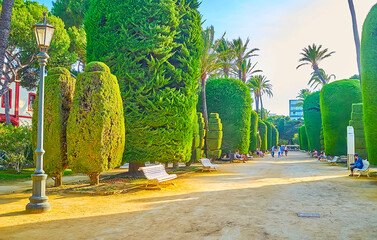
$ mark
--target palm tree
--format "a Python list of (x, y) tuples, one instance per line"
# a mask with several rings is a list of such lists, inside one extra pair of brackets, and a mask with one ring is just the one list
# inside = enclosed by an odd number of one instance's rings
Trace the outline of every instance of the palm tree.
[(302, 106), (303, 106), (304, 101), (306, 98), (307, 97), (312, 93), (310, 90), (311, 89), (301, 89), (298, 94), (297, 99), (302, 102), (298, 102), (296, 105), (297, 107)]
[[(234, 39), (232, 43), (232, 50), (234, 54), (235, 58), (235, 63), (233, 71), (234, 70), (237, 74), (238, 72), (238, 77), (241, 81), (242, 79), (242, 66), (245, 59), (245, 61), (250, 58), (256, 56), (258, 56), (255, 52), (260, 50), (258, 48), (254, 48), (248, 51), (247, 52), (247, 48), (249, 43), (249, 37), (244, 44), (241, 38), (239, 37), (238, 39)], [(246, 83), (246, 78), (245, 81)]]
[(229, 78), (230, 74), (230, 71), (234, 63), (234, 54), (231, 48), (231, 43), (227, 40), (223, 39), (219, 39), (220, 42), (216, 51), (218, 54), (218, 56), (220, 63), (222, 71), (222, 75), (223, 74), (225, 78)]
[(270, 80), (267, 80), (266, 76), (262, 75), (255, 75), (257, 76), (252, 76), (247, 82), (247, 84), (250, 90), (253, 91), (256, 103), (256, 111), (259, 115), (259, 100), (261, 104), (261, 119), (263, 119), (263, 105), (262, 98), (263, 94), (267, 94), (270, 98), (271, 97), (273, 96), (272, 89), (272, 85), (270, 84)]
[(205, 121), (205, 127), (208, 131), (208, 117), (206, 101), (206, 90), (205, 85), (207, 77), (214, 72), (218, 70), (221, 66), (221, 62), (218, 56), (217, 51), (222, 40), (225, 34), (224, 34), (219, 41), (215, 41), (214, 36), (215, 32), (213, 26), (211, 26), (206, 28), (206, 29), (202, 31), (203, 46), (201, 56), (201, 75), (202, 97), (202, 101), (203, 117)]
[(360, 85), (361, 87), (361, 71), (360, 54), (360, 50), (361, 46), (360, 45), (360, 40), (359, 36), (357, 23), (355, 9), (354, 7), (353, 0), (348, 0), (348, 2), (350, 10), (352, 20), (353, 32), (355, 44), (357, 57), (357, 62), (359, 74)]
[[(310, 79), (308, 83), (308, 86), (309, 84), (311, 88), (312, 87), (315, 85), (314, 89), (318, 87), (320, 85), (324, 86), (322, 81), (321, 80), (317, 75), (315, 71), (311, 73), (312, 77)], [(319, 68), (318, 70), (320, 73), (320, 74), (325, 81), (325, 84), (328, 84), (330, 81), (332, 77), (333, 77), (335, 81), (336, 77), (334, 74), (327, 75), (323, 69)]]
[(331, 56), (331, 55), (336, 52), (333, 51), (328, 53), (328, 48), (321, 50), (322, 46), (323, 45), (319, 45), (318, 48), (314, 43), (311, 47), (309, 44), (308, 48), (305, 48), (301, 50), (304, 52), (300, 53), (302, 56), (302, 58), (298, 60), (300, 61), (298, 62), (303, 62), (295, 68), (297, 69), (304, 65), (311, 65), (316, 74), (322, 82), (324, 86), (326, 83), (325, 79), (323, 78), (318, 69), (319, 69), (318, 64), (319, 66), (320, 61), (326, 58)]
[(254, 70), (254, 69), (257, 64), (256, 62), (253, 66), (250, 60), (243, 60), (242, 66), (241, 69), (241, 78), (242, 82), (246, 83), (246, 79), (256, 73), (261, 72), (263, 71), (261, 70)]

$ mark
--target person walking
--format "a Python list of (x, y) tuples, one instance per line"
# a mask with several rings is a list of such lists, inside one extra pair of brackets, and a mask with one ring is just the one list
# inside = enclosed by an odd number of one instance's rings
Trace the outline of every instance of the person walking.
[(286, 157), (288, 153), (288, 149), (286, 145), (284, 148), (285, 155)]
[(280, 148), (281, 156), (283, 156), (284, 151), (284, 147), (282, 145)]
[(273, 146), (272, 145), (271, 152), (272, 157), (274, 157), (274, 155), (275, 147)]
[(281, 156), (281, 148), (279, 144), (278, 146), (278, 158), (282, 157)]

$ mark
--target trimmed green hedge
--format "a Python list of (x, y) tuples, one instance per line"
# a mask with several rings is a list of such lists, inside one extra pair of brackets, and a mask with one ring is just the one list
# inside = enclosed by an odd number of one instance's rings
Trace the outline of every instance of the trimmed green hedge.
[(321, 125), (320, 139), (321, 149), (323, 152), (325, 149), (324, 138), (323, 129), (323, 125)]
[(377, 89), (377, 69), (376, 65), (377, 59), (377, 50), (376, 46), (377, 42), (377, 37), (376, 33), (377, 25), (377, 3), (371, 9), (365, 20), (363, 26), (361, 44), (361, 66), (362, 88), (364, 122), (366, 143), (368, 154), (368, 159), (371, 164), (377, 164)]
[[(44, 114), (44, 148), (45, 152), (44, 156), (43, 167), (44, 171), (51, 177), (56, 178), (55, 185), (60, 186), (62, 174), (68, 167), (67, 150), (67, 123), (72, 103), (75, 85), (75, 80), (67, 69), (63, 68), (54, 68), (49, 70), (48, 75), (45, 80)], [(32, 141), (34, 151), (37, 147), (38, 115), (38, 101), (39, 89), (38, 91), (33, 108), (32, 127)], [(36, 161), (36, 154), (33, 155)]]
[(306, 97), (303, 107), (304, 115), (304, 121), (306, 128), (308, 139), (308, 145), (309, 151), (317, 150), (318, 152), (321, 148), (320, 138), (322, 123), (320, 105), (320, 92), (318, 91), (314, 93), (313, 93)]
[(258, 127), (258, 116), (256, 112), (255, 111), (251, 111), (251, 116), (250, 133), (250, 138), (249, 151), (254, 152), (256, 151), (258, 143), (257, 135)]
[(73, 102), (67, 125), (67, 152), (69, 165), (73, 172), (84, 173), (89, 175), (92, 184), (97, 184), (99, 174), (104, 171), (115, 168), (121, 164), (125, 140), (125, 130), (123, 112), (123, 106), (118, 83), (116, 77), (110, 73), (110, 69), (103, 63), (99, 62), (90, 62), (85, 69), (85, 73), (78, 74)]
[(352, 109), (351, 120), (349, 121), (349, 125), (354, 127), (355, 145), (355, 152), (358, 153), (361, 158), (364, 159), (368, 158), (366, 150), (366, 145), (364, 129), (363, 120), (363, 113), (362, 111), (363, 103), (356, 103), (352, 105)]
[(308, 150), (308, 141), (306, 129), (305, 125), (304, 125), (300, 127), (300, 132), (301, 144), (300, 149), (303, 150)]
[(326, 85), (321, 90), (320, 100), (325, 146), (325, 152), (329, 155), (343, 155), (347, 154), (347, 127), (349, 123), (349, 119), (351, 118), (352, 104), (361, 102), (361, 91), (359, 81), (356, 79), (347, 79), (345, 80), (339, 80)]
[(270, 122), (264, 121), (265, 125), (266, 123), (267, 129), (267, 149), (271, 149), (272, 147), (272, 141), (273, 143), (272, 138), (273, 134), (272, 133), (273, 129), (272, 128), (273, 125)]
[[(221, 154), (222, 151), (220, 150), (222, 142), (223, 132), (216, 126), (221, 126), (221, 121), (218, 113), (211, 113), (209, 116), (209, 127), (206, 138), (207, 158), (216, 159), (220, 158)], [(215, 126), (217, 128), (211, 128)]]
[(302, 129), (298, 128), (298, 137), (300, 148), (301, 150), (302, 145), (301, 134), (301, 130)]
[(260, 146), (260, 150), (262, 151), (266, 151), (267, 149), (267, 135), (268, 133), (267, 126), (262, 120), (258, 119), (258, 126), (259, 134), (261, 139)]
[(275, 146), (275, 149), (278, 145), (279, 137), (279, 133), (277, 129), (273, 124), (272, 127), (272, 146)]
[(203, 43), (201, 36), (201, 21), (197, 1), (170, 0), (154, 1), (136, 0), (132, 1), (116, 0), (92, 0), (84, 23), (87, 34), (87, 57), (89, 61), (98, 60), (106, 62), (118, 78), (123, 100), (126, 131), (127, 135), (124, 154), (124, 161), (143, 163), (148, 161), (173, 162), (186, 162), (191, 159), (193, 136), (193, 125), (195, 121), (197, 98), (198, 79), (200, 75), (200, 55)]
[[(242, 155), (248, 153), (250, 142), (250, 133), (251, 105), (252, 101), (249, 90), (243, 82), (233, 79), (215, 79), (207, 81), (206, 86), (206, 96), (208, 112), (214, 112), (219, 113), (223, 127), (223, 134), (222, 151), (227, 153), (230, 152), (234, 152), (238, 149)], [(198, 104), (198, 111), (201, 111), (201, 104)], [(209, 121), (209, 128), (213, 127)]]

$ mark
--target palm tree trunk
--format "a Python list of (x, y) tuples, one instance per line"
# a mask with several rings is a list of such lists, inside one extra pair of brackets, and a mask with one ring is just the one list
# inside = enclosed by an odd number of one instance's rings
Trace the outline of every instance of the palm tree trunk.
[(259, 114), (259, 110), (258, 112), (259, 108), (259, 96), (255, 94), (254, 93), (255, 97), (256, 105), (256, 110), (258, 116)]
[(351, 14), (352, 19), (353, 31), (354, 38), (356, 50), (357, 58), (357, 62), (359, 74), (360, 85), (361, 87), (361, 72), (360, 53), (360, 41), (357, 24), (356, 15), (354, 7), (353, 0), (348, 0), (348, 2)]
[[(1, 69), (3, 69), (5, 56), (5, 52), (8, 45), (8, 39), (10, 31), (11, 21), (12, 11), (14, 3), (14, 0), (3, 0), (2, 7), (0, 22), (0, 65)], [(1, 70), (1, 75), (3, 75), (3, 70)]]
[(263, 108), (262, 95), (260, 95), (261, 111), (261, 119), (263, 122)]
[(224, 68), (224, 75), (227, 77), (225, 78), (229, 78), (229, 68)]
[(201, 76), (202, 92), (202, 110), (203, 116), (205, 123), (205, 129), (207, 132), (208, 128), (208, 116), (206, 100), (206, 83), (207, 73), (205, 73)]
[(313, 66), (313, 68), (317, 76), (319, 77), (323, 84), (323, 86), (326, 85), (326, 82), (323, 77), (320, 73), (318, 69), (318, 66)]

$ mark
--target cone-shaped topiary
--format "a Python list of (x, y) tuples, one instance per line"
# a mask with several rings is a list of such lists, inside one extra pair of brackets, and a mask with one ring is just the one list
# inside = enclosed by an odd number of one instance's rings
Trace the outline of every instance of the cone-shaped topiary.
[(250, 133), (250, 138), (249, 151), (254, 152), (256, 151), (258, 143), (257, 133), (258, 129), (258, 116), (256, 112), (255, 111), (251, 111), (251, 116)]
[(272, 142), (273, 142), (272, 138), (273, 134), (272, 132), (273, 132), (272, 126), (273, 126), (270, 122), (264, 121), (265, 125), (266, 123), (267, 129), (267, 149), (271, 149), (273, 144)]
[(196, 123), (194, 123), (194, 137), (193, 142), (191, 160), (185, 164), (187, 165), (185, 166), (190, 166), (191, 164), (192, 163), (198, 160), (202, 157), (203, 153), (204, 141), (205, 132), (204, 127), (204, 120), (202, 116), (202, 113), (197, 113), (196, 118)]
[(321, 148), (320, 138), (322, 123), (320, 105), (320, 91), (316, 91), (318, 92), (313, 93), (306, 97), (303, 108), (304, 114), (304, 120), (306, 128), (308, 139), (308, 143), (309, 151), (317, 150), (318, 152)]
[(71, 169), (75, 172), (85, 173), (89, 175), (91, 184), (98, 184), (99, 180), (99, 174), (104, 171), (114, 168), (120, 165), (124, 148), (125, 136), (125, 132), (122, 101), (118, 83), (116, 77), (110, 73), (110, 69), (103, 63), (97, 62), (90, 62), (85, 69), (85, 73), (79, 74), (76, 84), (76, 88), (71, 111), (68, 121), (67, 132), (68, 158)]
[(353, 103), (358, 103), (362, 101), (361, 96), (361, 91), (359, 81), (356, 79), (348, 79), (346, 80), (339, 80), (326, 85), (322, 89), (320, 95), (320, 102), (323, 128), (326, 154), (331, 155), (343, 155), (347, 154), (347, 127), (351, 116), (352, 106)]
[(349, 126), (353, 126), (354, 130), (355, 144), (355, 152), (359, 154), (359, 155), (362, 159), (366, 159), (368, 158), (366, 146), (364, 130), (363, 117), (363, 103), (355, 103), (357, 104), (352, 104), (352, 108), (351, 119), (349, 122)]
[(208, 128), (206, 139), (207, 154), (207, 158), (216, 159), (220, 158), (222, 150), (221, 149), (222, 140), (223, 136), (222, 125), (221, 120), (218, 113), (211, 113), (209, 117)]
[[(250, 93), (246, 85), (241, 81), (233, 79), (216, 79), (207, 81), (206, 86), (206, 95), (208, 112), (214, 112), (219, 113), (223, 126), (223, 134), (222, 152), (234, 152), (238, 149), (241, 154), (245, 154), (248, 153), (250, 138), (250, 130), (251, 106), (252, 100), (250, 96)], [(198, 104), (198, 111), (201, 111), (201, 104)]]
[(196, 0), (180, 1), (171, 0), (157, 1), (136, 0), (132, 1), (116, 0), (112, 1), (102, 0), (93, 0), (86, 15), (85, 26), (88, 41), (87, 50), (88, 59), (106, 61), (119, 80), (124, 104), (127, 137), (124, 155), (125, 161), (130, 162), (130, 172), (135, 173), (140, 165), (147, 161), (174, 162), (186, 162), (190, 160), (192, 150), (193, 134), (193, 125), (195, 121), (197, 98), (196, 91), (200, 74), (200, 54), (202, 46), (200, 16), (197, 10), (198, 4)]
[[(44, 149), (45, 151), (43, 164), (43, 168), (47, 174), (55, 180), (55, 186), (59, 186), (62, 185), (62, 173), (68, 168), (67, 151), (67, 138), (66, 140), (67, 123), (72, 103), (75, 84), (75, 80), (67, 69), (63, 68), (54, 68), (48, 71), (48, 75), (45, 80), (44, 113)], [(37, 149), (38, 113), (38, 93), (33, 107), (34, 111), (32, 119), (32, 137), (33, 149)]]
[(279, 133), (277, 129), (273, 124), (272, 127), (272, 146), (275, 146), (275, 149), (278, 145), (279, 135)]
[(377, 37), (376, 33), (377, 25), (377, 4), (372, 7), (363, 25), (361, 44), (361, 67), (362, 87), (363, 109), (363, 113), (366, 145), (368, 153), (368, 159), (371, 164), (377, 164), (377, 96), (377, 69), (376, 65), (377, 59), (377, 50), (376, 46), (377, 42)]
[(308, 150), (308, 141), (307, 136), (306, 129), (305, 125), (304, 125), (300, 127), (300, 132), (301, 144), (300, 149), (303, 150)]
[(259, 146), (261, 151), (266, 151), (267, 149), (267, 132), (268, 134), (267, 126), (262, 120), (258, 119), (258, 129), (261, 140), (260, 144)]

